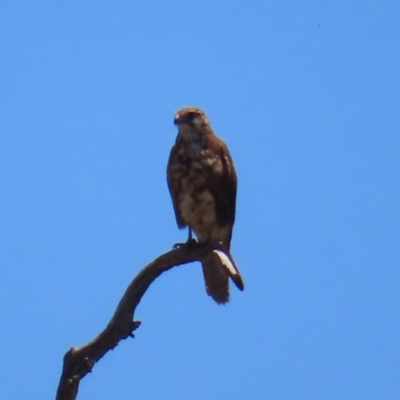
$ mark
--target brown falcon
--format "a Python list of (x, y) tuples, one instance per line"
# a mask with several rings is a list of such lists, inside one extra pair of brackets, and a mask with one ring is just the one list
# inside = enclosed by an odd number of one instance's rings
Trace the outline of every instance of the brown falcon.
[(233, 162), (225, 142), (215, 135), (204, 112), (200, 108), (186, 107), (178, 110), (175, 116), (174, 122), (178, 127), (178, 133), (175, 144), (171, 151), (167, 168), (167, 175), (168, 185), (172, 199), (177, 223), (179, 228), (189, 227), (189, 242), (191, 238), (191, 231), (195, 233), (200, 243), (215, 245), (220, 250), (214, 250), (204, 259), (202, 264), (207, 293), (218, 303), (225, 303), (229, 301), (229, 276), (239, 289), (243, 290), (244, 286), (242, 278), (229, 251), (235, 217), (237, 178)]

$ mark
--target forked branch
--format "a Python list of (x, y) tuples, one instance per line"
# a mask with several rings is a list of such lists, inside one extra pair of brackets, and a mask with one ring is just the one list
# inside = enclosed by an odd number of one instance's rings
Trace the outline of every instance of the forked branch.
[(176, 266), (196, 261), (201, 261), (208, 253), (215, 249), (206, 246), (193, 243), (188, 246), (184, 245), (176, 249), (162, 255), (153, 261), (140, 271), (130, 284), (119, 303), (115, 312), (112, 318), (105, 329), (95, 338), (85, 345), (78, 348), (73, 346), (64, 356), (62, 373), (57, 391), (56, 400), (72, 400), (76, 399), (79, 387), (80, 380), (90, 372), (95, 364), (110, 350), (115, 348), (121, 340), (129, 337), (133, 337), (133, 331), (140, 326), (140, 322), (133, 320), (135, 310), (145, 292), (156, 278), (164, 272)]

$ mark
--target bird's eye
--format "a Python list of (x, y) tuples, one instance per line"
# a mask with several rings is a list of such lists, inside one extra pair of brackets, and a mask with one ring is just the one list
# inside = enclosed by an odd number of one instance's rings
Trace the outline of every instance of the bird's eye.
[(193, 120), (197, 115), (197, 113), (195, 112), (189, 112), (188, 115), (189, 119)]

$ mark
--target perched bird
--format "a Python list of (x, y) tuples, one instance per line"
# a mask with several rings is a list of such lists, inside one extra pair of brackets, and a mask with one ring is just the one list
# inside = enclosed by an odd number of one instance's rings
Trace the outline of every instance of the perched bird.
[(229, 302), (229, 276), (240, 290), (244, 289), (243, 280), (237, 268), (229, 251), (235, 217), (237, 182), (236, 171), (228, 149), (224, 141), (215, 135), (205, 114), (201, 109), (193, 107), (183, 107), (176, 112), (174, 122), (178, 129), (178, 133), (175, 144), (172, 148), (167, 167), (167, 178), (169, 190), (172, 198), (177, 224), (179, 228), (189, 227), (189, 243), (192, 239), (192, 230), (196, 235), (199, 243), (214, 245), (218, 248), (209, 254), (202, 262), (203, 271), (207, 293), (219, 304)]

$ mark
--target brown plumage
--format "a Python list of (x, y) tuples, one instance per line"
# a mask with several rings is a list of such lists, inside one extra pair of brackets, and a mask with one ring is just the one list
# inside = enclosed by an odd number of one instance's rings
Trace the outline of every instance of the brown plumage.
[(211, 253), (202, 263), (207, 293), (218, 303), (226, 303), (229, 299), (229, 276), (239, 289), (243, 291), (243, 280), (232, 259), (229, 251), (235, 217), (237, 182), (236, 172), (228, 149), (224, 141), (217, 137), (212, 130), (207, 118), (203, 111), (194, 107), (186, 107), (177, 111), (174, 122), (178, 127), (179, 132), (170, 154), (167, 170), (167, 180), (173, 203), (177, 223), (179, 228), (189, 227), (189, 239), (192, 231), (197, 235), (199, 243), (212, 243), (217, 244), (222, 248)]

